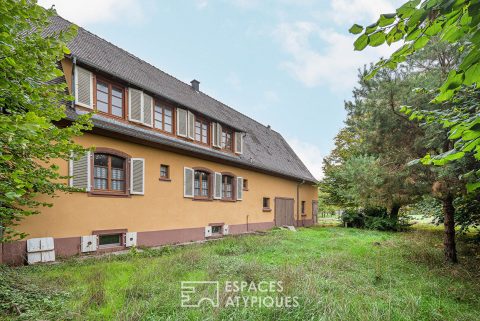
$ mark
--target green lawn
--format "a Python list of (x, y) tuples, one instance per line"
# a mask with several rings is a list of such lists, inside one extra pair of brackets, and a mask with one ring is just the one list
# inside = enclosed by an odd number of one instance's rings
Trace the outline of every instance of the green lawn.
[[(460, 242), (460, 264), (454, 267), (444, 264), (440, 231), (415, 229), (409, 232), (392, 233), (331, 227), (317, 227), (294, 232), (275, 230), (265, 234), (231, 237), (209, 243), (167, 248), (98, 259), (72, 260), (61, 264), (0, 270), (5, 283), (0, 295), (0, 306), (4, 319), (51, 320), (69, 319), (90, 320), (191, 320), (199, 319), (270, 320), (480, 320), (479, 247), (470, 243)], [(249, 308), (224, 307), (230, 294), (220, 290), (220, 307), (181, 308), (180, 284), (181, 280), (243, 280), (248, 282), (273, 281), (282, 282), (283, 292), (262, 294), (244, 291), (241, 296), (264, 295), (297, 297), (298, 307), (282, 308), (259, 307)]]

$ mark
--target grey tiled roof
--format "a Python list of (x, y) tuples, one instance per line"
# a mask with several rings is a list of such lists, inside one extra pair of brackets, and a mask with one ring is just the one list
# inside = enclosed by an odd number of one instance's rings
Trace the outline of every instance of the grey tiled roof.
[[(130, 84), (153, 94), (170, 100), (219, 122), (230, 126), (246, 133), (244, 144), (244, 152), (241, 156), (232, 155), (206, 148), (136, 126), (120, 122), (97, 115), (93, 118), (95, 127), (127, 135), (185, 150), (207, 155), (213, 156), (246, 166), (311, 182), (317, 181), (280, 134), (224, 104), (203, 93), (193, 90), (191, 86), (181, 81), (101, 38), (79, 27), (77, 36), (67, 45), (78, 63), (86, 65), (112, 75)], [(72, 23), (62, 18), (57, 16), (52, 18), (52, 22), (47, 31), (49, 33), (55, 33), (68, 27)]]

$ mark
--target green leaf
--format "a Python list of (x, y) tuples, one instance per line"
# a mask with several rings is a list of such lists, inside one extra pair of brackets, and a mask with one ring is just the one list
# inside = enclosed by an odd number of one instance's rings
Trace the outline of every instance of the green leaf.
[(374, 33), (369, 36), (370, 39), (369, 44), (370, 46), (375, 47), (382, 45), (385, 41), (386, 40), (385, 35), (382, 30), (378, 32)]
[(361, 25), (355, 24), (349, 29), (349, 31), (350, 33), (356, 35), (356, 34), (360, 34), (363, 30), (364, 29)]
[(396, 19), (396, 14), (394, 13), (390, 13), (392, 14), (384, 14), (380, 15), (380, 17), (378, 21), (378, 25), (381, 27), (384, 27), (389, 25), (393, 23)]
[[(468, 86), (473, 84), (476, 83), (478, 87), (479, 84), (480, 86), (480, 63), (477, 63), (473, 65), (465, 72), (465, 75), (464, 84)], [(478, 54), (479, 55), (480, 57), (480, 54)]]
[(413, 46), (415, 50), (418, 50), (422, 48), (427, 44), (430, 39), (428, 36), (423, 35), (415, 41)]
[(366, 33), (367, 35), (372, 33), (376, 31), (378, 27), (378, 23), (373, 23), (375, 24), (372, 24), (366, 27), (365, 31), (365, 35)]
[(480, 188), (480, 182), (476, 182), (472, 183), (467, 183), (466, 188), (467, 188), (467, 192), (470, 193), (474, 192), (475, 191)]
[(369, 42), (369, 37), (366, 35), (364, 34), (357, 38), (357, 39), (354, 43), (354, 47), (356, 51), (361, 51), (367, 46)]

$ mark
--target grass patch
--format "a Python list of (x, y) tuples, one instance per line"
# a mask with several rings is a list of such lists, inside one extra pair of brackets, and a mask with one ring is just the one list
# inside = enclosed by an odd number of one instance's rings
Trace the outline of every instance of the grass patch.
[[(480, 308), (479, 264), (480, 260), (478, 244), (459, 241), (460, 264), (455, 266), (444, 264), (441, 231), (416, 229), (406, 232), (394, 233), (331, 227), (315, 227), (294, 233), (282, 230), (273, 230), (263, 235), (231, 236), (219, 241), (173, 248), (169, 247), (159, 250), (147, 250), (141, 253), (80, 261), (72, 260), (57, 265), (25, 267), (0, 270), (11, 281), (3, 282), (20, 297), (29, 299), (18, 310), (11, 306), (11, 296), (0, 294), (0, 309), (4, 319), (53, 320), (191, 320), (195, 319), (266, 320), (478, 320)], [(180, 308), (180, 281), (192, 281), (198, 280), (241, 281), (253, 282), (268, 281), (281, 281), (283, 286), (282, 295), (298, 297), (299, 306), (288, 308), (265, 307), (243, 308), (203, 306), (199, 308)], [(226, 302), (230, 294), (221, 290), (220, 301)]]

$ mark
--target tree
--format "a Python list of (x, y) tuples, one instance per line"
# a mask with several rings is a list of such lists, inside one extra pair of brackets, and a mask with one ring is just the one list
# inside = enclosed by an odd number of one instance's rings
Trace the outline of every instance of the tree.
[(67, 177), (61, 176), (52, 161), (59, 159), (68, 160), (72, 152), (81, 153), (84, 149), (73, 142), (72, 138), (81, 134), (82, 130), (90, 129), (89, 116), (82, 116), (75, 122), (69, 124), (60, 122), (65, 118), (65, 103), (71, 99), (66, 90), (65, 81), (56, 81), (63, 76), (58, 63), (69, 51), (65, 44), (77, 32), (74, 28), (58, 34), (48, 35), (44, 31), (49, 22), (49, 18), (56, 13), (52, 10), (46, 10), (36, 4), (34, 0), (21, 1), (11, 0), (0, 0), (0, 120), (0, 232), (0, 242), (26, 236), (15, 230), (15, 226), (23, 217), (39, 213), (40, 206), (52, 206), (49, 202), (39, 200), (39, 195), (55, 196), (57, 191), (69, 192), (73, 190), (61, 182)]
[[(480, 2), (476, 0), (415, 0), (407, 2), (396, 10), (396, 13), (382, 14), (376, 22), (364, 28), (356, 23), (349, 29), (352, 34), (361, 34), (354, 43), (355, 50), (362, 50), (367, 46), (379, 46), (385, 43), (390, 44), (403, 40), (405, 44), (388, 58), (379, 61), (370, 76), (385, 67), (394, 69), (411, 55), (423, 48), (433, 40), (438, 39), (442, 42), (455, 44), (467, 38), (460, 48), (463, 54), (458, 65), (448, 71), (448, 76), (441, 86), (437, 87), (437, 94), (433, 101), (435, 103), (442, 103), (447, 105), (457, 99), (457, 94), (462, 91), (465, 87), (478, 88), (480, 80)], [(468, 117), (461, 110), (455, 113), (447, 113), (440, 118), (442, 125), (450, 129), (450, 138), (456, 142), (451, 149), (435, 156), (433, 161), (429, 154), (422, 160), (426, 164), (443, 165), (447, 162), (457, 160), (468, 154), (473, 154), (476, 159), (480, 161), (480, 114)], [(480, 188), (480, 174), (476, 181), (467, 183), (470, 191)], [(448, 60), (444, 60), (443, 64), (448, 64)]]

